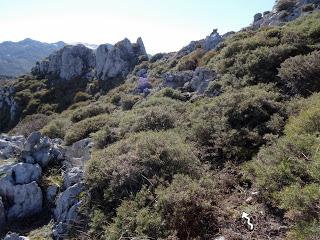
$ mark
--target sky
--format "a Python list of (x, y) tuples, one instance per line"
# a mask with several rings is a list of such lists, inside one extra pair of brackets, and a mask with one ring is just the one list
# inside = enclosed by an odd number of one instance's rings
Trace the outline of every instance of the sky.
[(97, 44), (109, 43), (113, 44), (127, 37), (133, 42), (141, 35), (148, 53), (153, 54), (160, 52), (166, 52), (177, 51), (193, 40), (198, 40), (204, 38), (211, 33), (216, 27), (221, 35), (229, 31), (237, 31), (251, 23), (255, 13), (271, 10), (275, 0), (0, 0), (0, 41), (17, 41), (28, 38), (50, 43), (60, 41), (69, 43), (78, 42)]

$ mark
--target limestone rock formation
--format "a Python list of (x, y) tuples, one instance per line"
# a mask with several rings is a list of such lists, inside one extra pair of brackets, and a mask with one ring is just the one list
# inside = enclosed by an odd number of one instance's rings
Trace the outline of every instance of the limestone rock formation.
[(17, 104), (14, 98), (15, 89), (11, 86), (5, 87), (1, 87), (0, 85), (0, 124), (1, 122), (0, 128), (0, 132), (6, 126), (13, 125), (17, 122), (18, 118), (17, 109)]
[(39, 213), (42, 209), (42, 192), (40, 188), (36, 182), (35, 181), (30, 183), (22, 185), (15, 185), (13, 189), (13, 198), (11, 199), (13, 203), (13, 205), (8, 209), (7, 218), (9, 222), (12, 221), (34, 215), (34, 214)]
[(29, 239), (28, 237), (20, 236), (16, 233), (11, 233), (11, 232), (7, 234), (4, 238), (4, 240), (29, 240)]
[(168, 72), (164, 74), (163, 75), (163, 82), (162, 86), (164, 87), (179, 88), (183, 88), (189, 91), (198, 92), (196, 93), (203, 94), (206, 89), (208, 86), (209, 82), (215, 79), (216, 75), (216, 73), (212, 71), (205, 68), (197, 68), (193, 71), (189, 70), (185, 71), (175, 72)]
[(74, 46), (69, 45), (56, 52), (52, 54), (46, 59), (40, 62), (37, 62), (36, 67), (32, 68), (31, 73), (39, 78), (55, 77), (59, 78), (63, 80), (70, 80), (82, 77), (87, 78), (91, 78), (94, 76), (95, 58), (94, 51), (88, 48), (83, 45), (79, 44)]
[(6, 215), (3, 200), (2, 202), (2, 197), (0, 197), (0, 232), (2, 232), (4, 227), (6, 224)]
[(26, 139), (22, 136), (17, 136), (11, 137), (5, 134), (1, 134), (0, 137), (0, 160), (3, 159), (13, 158), (14, 157), (21, 153), (22, 149), (23, 151), (23, 147), (25, 140)]
[(254, 19), (252, 26), (253, 29), (257, 29), (264, 26), (277, 26), (294, 20), (301, 16), (309, 14), (316, 11), (320, 11), (320, 0), (277, 0), (271, 12), (269, 11), (263, 13), (263, 14), (259, 13), (255, 14)]
[[(2, 230), (6, 223), (8, 223), (29, 217), (41, 212), (43, 209), (45, 199), (43, 197), (44, 195), (38, 183), (40, 181), (42, 174), (42, 168), (46, 168), (51, 161), (62, 162), (63, 156), (63, 150), (58, 141), (41, 136), (40, 132), (34, 132), (26, 139), (22, 136), (9, 136), (4, 134), (0, 135), (0, 150), (7, 149), (14, 149), (14, 151), (5, 150), (7, 154), (14, 158), (14, 162), (0, 162), (0, 231)], [(50, 195), (56, 195), (57, 189), (55, 191), (51, 191)], [(52, 198), (54, 202), (54, 196)]]
[(100, 45), (97, 50), (96, 55), (96, 72), (97, 78), (101, 80), (105, 80), (115, 78), (123, 78), (127, 76), (130, 70), (132, 70), (135, 65), (139, 62), (139, 57), (147, 55), (142, 39), (138, 38), (136, 43), (132, 44), (127, 38), (110, 47), (109, 45)]
[(181, 50), (177, 52), (176, 56), (179, 58), (184, 56), (190, 53), (196, 49), (199, 48), (201, 48), (206, 51), (209, 51), (216, 48), (218, 44), (222, 41), (223, 41), (223, 37), (219, 35), (218, 30), (216, 29), (214, 29), (212, 33), (204, 39), (197, 41), (193, 41), (189, 44), (181, 49)]

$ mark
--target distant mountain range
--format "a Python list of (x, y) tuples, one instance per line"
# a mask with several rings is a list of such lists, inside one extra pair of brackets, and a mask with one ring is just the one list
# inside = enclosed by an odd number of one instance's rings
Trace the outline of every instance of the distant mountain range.
[[(0, 43), (0, 72), (1, 78), (5, 78), (18, 76), (30, 72), (31, 68), (39, 61), (68, 44), (62, 41), (54, 43), (47, 43), (38, 41), (28, 38), (18, 42), (7, 41)], [(98, 45), (93, 44), (81, 43), (70, 43), (70, 45), (82, 44), (92, 49), (96, 49)]]
[(0, 75), (15, 76), (27, 73), (34, 66), (36, 62), (46, 57), (55, 51), (61, 48), (67, 44), (61, 41), (54, 43), (45, 43), (38, 41), (33, 40), (29, 38), (23, 40), (18, 42), (7, 41), (0, 43)]

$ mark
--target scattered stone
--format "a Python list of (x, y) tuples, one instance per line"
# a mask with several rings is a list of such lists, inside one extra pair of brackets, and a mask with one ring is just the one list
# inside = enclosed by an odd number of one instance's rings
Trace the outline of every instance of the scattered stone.
[[(313, 12), (320, 12), (320, 0), (297, 0), (296, 3), (290, 4), (286, 6), (279, 8), (279, 0), (277, 0), (271, 12), (269, 11), (263, 13), (263, 14), (259, 13), (255, 14), (253, 22), (251, 26), (254, 30), (264, 26), (279, 26), (284, 24), (284, 23), (292, 21), (303, 15), (307, 15)], [(313, 7), (309, 10), (304, 7), (310, 5), (311, 3)]]
[(205, 51), (209, 51), (215, 49), (218, 45), (219, 43), (223, 41), (223, 37), (220, 36), (217, 29), (214, 29), (212, 33), (204, 39), (198, 41), (194, 41), (190, 42), (187, 46), (183, 47), (182, 49), (177, 52), (176, 57), (179, 58), (183, 57), (183, 56), (187, 55), (192, 52), (198, 48), (202, 48)]

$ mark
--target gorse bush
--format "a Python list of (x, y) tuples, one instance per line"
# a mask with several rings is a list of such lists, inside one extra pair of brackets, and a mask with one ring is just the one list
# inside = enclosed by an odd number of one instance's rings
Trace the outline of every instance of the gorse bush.
[(42, 128), (41, 132), (42, 134), (51, 138), (59, 138), (64, 139), (66, 131), (71, 124), (71, 122), (67, 119), (59, 119), (59, 118), (51, 121), (45, 126)]
[(94, 153), (86, 168), (86, 180), (90, 188), (94, 198), (101, 201), (110, 202), (110, 206), (105, 206), (109, 211), (113, 209), (114, 204), (118, 204), (123, 197), (129, 196), (139, 191), (143, 184), (157, 184), (158, 179), (171, 180), (174, 174), (181, 173), (196, 175), (198, 174), (199, 161), (192, 151), (191, 147), (185, 144), (179, 136), (171, 132), (142, 132), (144, 133), (135, 134), (126, 139), (116, 142), (105, 149)]
[(320, 51), (315, 51), (305, 56), (301, 55), (288, 59), (281, 64), (281, 68), (279, 70), (279, 77), (291, 88), (296, 92), (305, 95), (309, 95), (320, 90)]
[(222, 216), (221, 209), (217, 204), (219, 200), (215, 184), (212, 179), (204, 177), (199, 180), (194, 180), (187, 176), (181, 175), (176, 175), (172, 183), (168, 188), (162, 189), (161, 188), (157, 190), (158, 200), (157, 207), (162, 214), (162, 216), (167, 226), (177, 239), (212, 239), (219, 231), (220, 224), (218, 219)]
[(67, 145), (69, 145), (75, 142), (85, 138), (89, 136), (89, 134), (96, 132), (100, 129), (107, 124), (109, 119), (108, 114), (102, 114), (104, 115), (100, 115), (90, 118), (88, 118), (73, 125), (69, 128), (67, 130), (64, 138)]
[(74, 122), (78, 122), (87, 118), (93, 117), (100, 114), (107, 112), (109, 111), (104, 107), (100, 105), (94, 103), (85, 107), (77, 109), (78, 110), (74, 111), (71, 117), (71, 120)]
[[(288, 218), (292, 221), (298, 224), (292, 234), (306, 234), (299, 230), (299, 224), (303, 224), (312, 225), (314, 221), (318, 221), (320, 215), (317, 209), (320, 197), (319, 185), (320, 177), (320, 156), (318, 151), (320, 142), (319, 135), (319, 124), (320, 102), (319, 93), (311, 98), (299, 115), (290, 119), (285, 128), (285, 135), (272, 145), (261, 149), (255, 160), (252, 161), (247, 167), (248, 171), (252, 173), (257, 184), (263, 192), (266, 199), (273, 202), (277, 206), (285, 210)], [(311, 239), (313, 229), (307, 238), (305, 235), (302, 239)]]
[(284, 124), (285, 113), (280, 95), (260, 86), (259, 87), (245, 88), (238, 92), (226, 94), (216, 98), (210, 103), (204, 106), (200, 105), (202, 109), (200, 112), (196, 111), (197, 118), (193, 121), (193, 125), (191, 129), (192, 137), (197, 143), (203, 159), (211, 161), (212, 163), (219, 164), (227, 160), (239, 161), (248, 160), (252, 157), (254, 153), (258, 151), (259, 147), (266, 143), (265, 135), (272, 134), (276, 135), (280, 133)]

